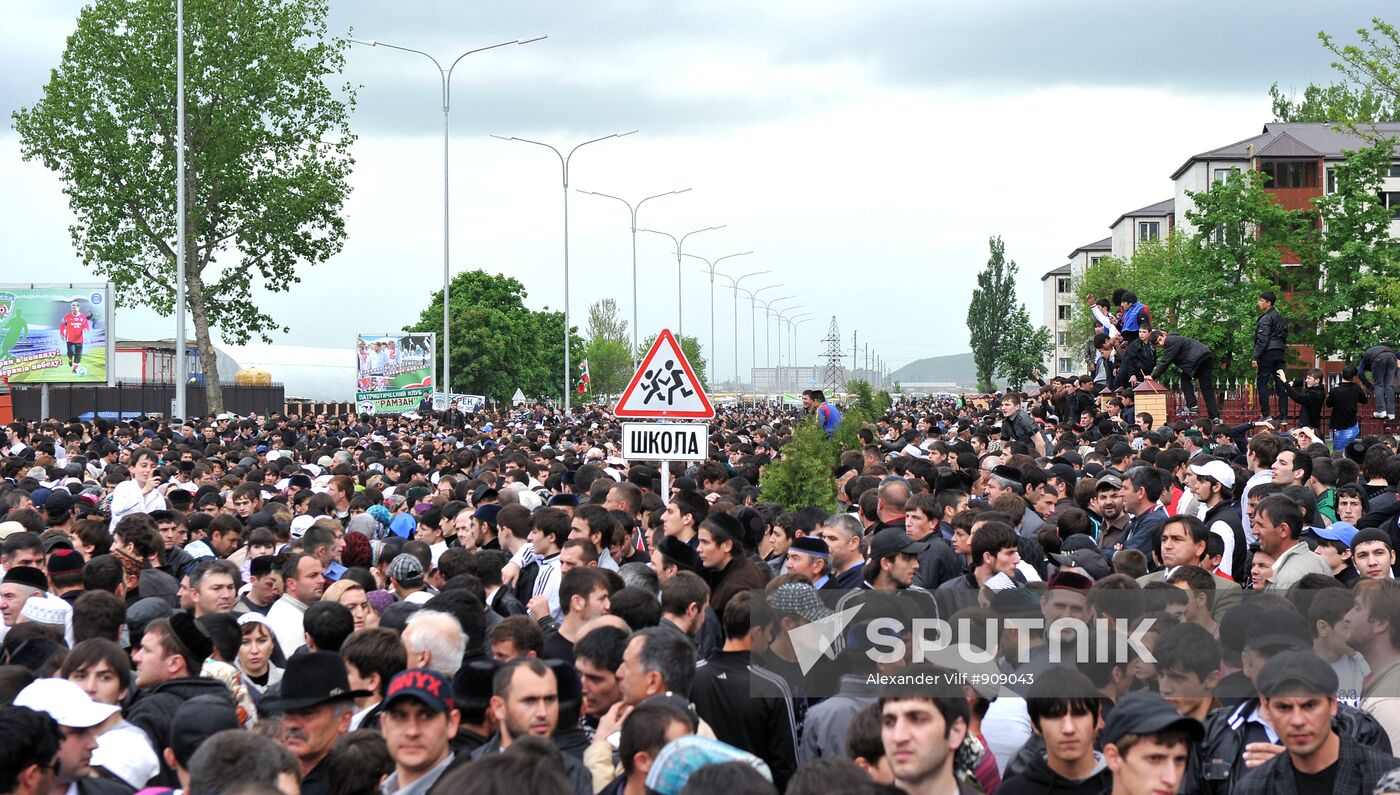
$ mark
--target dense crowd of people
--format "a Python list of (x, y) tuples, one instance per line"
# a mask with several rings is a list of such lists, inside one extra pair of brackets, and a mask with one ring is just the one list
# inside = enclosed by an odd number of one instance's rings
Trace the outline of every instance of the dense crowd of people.
[[(495, 793), (1061, 793), (1400, 793), (1400, 586), (1394, 580), (1400, 467), (1395, 438), (1358, 437), (1332, 450), (1307, 425), (1285, 434), (1269, 418), (1231, 427), (1193, 416), (1167, 422), (1135, 412), (1131, 390), (1103, 395), (1122, 369), (1100, 372), (986, 400), (903, 400), (855, 433), (861, 444), (820, 465), (830, 504), (784, 507), (764, 498), (764, 470), (784, 459), (802, 422), (818, 423), (831, 436), (846, 421), (820, 391), (803, 394), (805, 413), (764, 405), (723, 407), (711, 425), (707, 460), (671, 463), (666, 494), (657, 468), (619, 458), (619, 422), (599, 406), (564, 416), (547, 407), (378, 417), (272, 417), (13, 422), (0, 449), (0, 792), (48, 795), (183, 791), (195, 795)], [(813, 662), (793, 632), (856, 604), (877, 615), (946, 620), (956, 635), (936, 653), (873, 654), (853, 630)], [(1146, 648), (1106, 659), (1060, 654), (1078, 639), (1008, 621), (1082, 619), (1096, 648), (1130, 634)], [(945, 687), (886, 687), (952, 672), (963, 676)], [(1195, 356), (1168, 336), (1164, 350)], [(1164, 366), (1145, 363), (1126, 383)], [(1148, 328), (1150, 313), (1123, 313)]]

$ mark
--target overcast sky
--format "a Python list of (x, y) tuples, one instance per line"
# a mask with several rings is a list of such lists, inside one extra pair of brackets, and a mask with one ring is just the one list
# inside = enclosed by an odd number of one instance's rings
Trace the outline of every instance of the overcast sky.
[[(1272, 81), (1291, 89), (1334, 79), (1318, 30), (1344, 36), (1387, 8), (1383, 2), (1183, 2), (1152, 7), (1110, 2), (975, 0), (661, 3), (632, 1), (474, 3), (331, 0), (330, 30), (428, 51), (449, 62), (463, 50), (546, 33), (548, 40), (469, 56), (454, 75), (451, 151), (452, 267), (508, 273), (525, 284), (532, 307), (562, 308), (564, 299), (560, 168), (544, 148), (489, 138), (491, 132), (568, 145), (620, 130), (639, 134), (583, 148), (572, 162), (570, 207), (571, 309), (581, 330), (590, 301), (615, 296), (631, 319), (631, 243), (627, 210), (617, 202), (571, 192), (574, 187), (634, 198), (689, 186), (693, 191), (646, 204), (638, 225), (677, 233), (726, 223), (687, 241), (686, 251), (708, 257), (753, 250), (720, 266), (733, 275), (770, 269), (745, 285), (784, 284), (764, 296), (793, 295), (813, 319), (799, 328), (798, 363), (816, 363), (831, 317), (836, 316), (848, 354), (853, 330), (894, 368), (918, 358), (967, 351), (966, 308), (991, 235), (1001, 235), (1021, 270), (1020, 292), (1034, 319), (1041, 314), (1039, 277), (1081, 244), (1101, 239), (1118, 214), (1171, 196), (1170, 172), (1192, 154), (1255, 134), (1271, 118), (1267, 90)], [(266, 304), (291, 330), (284, 342), (349, 348), (356, 333), (392, 330), (414, 321), (442, 277), (442, 134), (438, 75), (426, 58), (386, 49), (355, 46), (345, 78), (360, 86), (352, 196), (344, 209), (349, 237), (342, 253)], [(0, 40), (0, 281), (90, 280), (70, 244), (68, 208), (57, 179), (40, 165), (21, 161), (8, 114), (36, 101), (83, 4), (71, 0), (9, 0)], [(637, 241), (642, 336), (677, 323), (677, 272), (670, 240), (645, 233)], [(684, 329), (710, 348), (708, 278), (691, 259), (684, 270)], [(724, 379), (734, 373), (732, 292), (716, 290), (717, 347), (711, 371)], [(144, 310), (122, 310), (117, 327), (122, 337), (170, 336), (174, 322)], [(741, 298), (739, 365), (750, 366), (748, 301)], [(767, 359), (760, 324), (757, 363)]]

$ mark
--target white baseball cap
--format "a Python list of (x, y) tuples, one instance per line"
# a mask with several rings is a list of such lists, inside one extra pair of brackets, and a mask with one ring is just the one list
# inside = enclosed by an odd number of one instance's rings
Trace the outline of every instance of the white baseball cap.
[(96, 702), (76, 684), (66, 679), (48, 678), (34, 681), (18, 693), (13, 704), (49, 714), (61, 726), (69, 728), (90, 728), (103, 722), (120, 710), (118, 706)]
[(1223, 461), (1217, 459), (1209, 461), (1201, 465), (1190, 465), (1190, 471), (1197, 475), (1211, 478), (1226, 488), (1233, 488), (1235, 481), (1235, 474), (1233, 469)]

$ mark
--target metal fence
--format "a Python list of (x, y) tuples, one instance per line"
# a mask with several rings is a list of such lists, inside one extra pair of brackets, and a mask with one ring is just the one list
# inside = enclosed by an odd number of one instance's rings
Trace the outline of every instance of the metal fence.
[[(90, 419), (97, 416), (112, 419), (170, 415), (175, 392), (174, 385), (169, 383), (119, 383), (114, 387), (49, 385), (49, 416), (65, 420), (71, 418)], [(265, 415), (286, 410), (285, 392), (282, 384), (250, 386), (246, 385), (224, 384), (222, 390), (225, 410), (244, 415), (254, 412)], [(11, 385), (14, 415), (18, 419), (28, 420), (47, 419), (41, 416), (41, 386)], [(200, 387), (190, 387), (187, 392), (187, 405), (190, 416), (205, 416), (209, 415), (206, 392)]]

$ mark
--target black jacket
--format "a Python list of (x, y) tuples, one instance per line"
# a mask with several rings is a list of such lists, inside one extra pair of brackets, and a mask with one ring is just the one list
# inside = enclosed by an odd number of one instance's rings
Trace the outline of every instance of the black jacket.
[[(1203, 793), (1210, 795), (1229, 795), (1240, 792), (1248, 780), (1243, 759), (1243, 733), (1230, 726), (1230, 718), (1238, 711), (1247, 716), (1258, 704), (1258, 698), (1253, 698), (1236, 707), (1222, 707), (1212, 712), (1206, 720), (1204, 738), (1195, 757), (1200, 763), (1189, 767), (1180, 791), (1184, 795)], [(1332, 727), (1345, 741), (1365, 746), (1388, 755), (1391, 750), (1388, 736), (1383, 728), (1370, 713), (1339, 703)], [(1252, 772), (1250, 778), (1261, 770), (1268, 768), (1268, 763)]]
[(1326, 395), (1322, 386), (1307, 387), (1300, 393), (1291, 383), (1285, 382), (1286, 395), (1301, 407), (1298, 422), (1300, 426), (1321, 430), (1322, 424), (1322, 411)]
[(1202, 343), (1196, 339), (1173, 333), (1168, 333), (1152, 375), (1154, 379), (1159, 379), (1169, 366), (1175, 364), (1181, 373), (1195, 375), (1201, 363), (1212, 355), (1211, 351)]
[[(1370, 793), (1376, 791), (1379, 780), (1388, 772), (1400, 765), (1400, 759), (1361, 744), (1342, 733), (1333, 787), (1333, 791), (1339, 793)], [(1296, 777), (1290, 754), (1282, 753), (1248, 773), (1236, 783), (1233, 792), (1237, 795), (1297, 795)]]
[(1287, 322), (1277, 310), (1272, 307), (1257, 319), (1254, 340), (1252, 359), (1259, 360), (1263, 358), (1266, 353), (1271, 351), (1282, 352), (1286, 350), (1287, 344)]
[(1092, 775), (1081, 781), (1070, 781), (1049, 768), (1044, 754), (1039, 754), (1032, 759), (1019, 774), (1004, 779), (996, 791), (997, 795), (1097, 795), (1112, 790), (1112, 774), (1101, 757)]
[(1128, 373), (1140, 377), (1151, 372), (1156, 362), (1156, 350), (1150, 343), (1138, 338), (1133, 340), (1127, 345), (1124, 355), (1124, 366), (1128, 368)]
[[(721, 652), (698, 664), (690, 691), (691, 699), (700, 718), (708, 724), (719, 741), (753, 752), (769, 766), (775, 785), (781, 790), (797, 768), (797, 729), (789, 691), (781, 678), (752, 663), (748, 652)], [(760, 695), (771, 692), (771, 696)]]
[[(156, 750), (172, 747), (171, 729), (175, 713), (185, 701), (201, 695), (216, 695), (229, 700), (232, 705), (232, 698), (228, 687), (218, 680), (201, 678), (181, 678), (160, 683), (149, 690), (142, 691), (125, 715), (127, 721), (145, 731)], [(161, 772), (148, 785), (179, 787), (178, 777), (161, 756)]]
[(1357, 425), (1358, 417), (1357, 407), (1368, 402), (1366, 394), (1361, 387), (1351, 382), (1343, 382), (1330, 390), (1325, 399), (1325, 404), (1332, 409), (1328, 425), (1330, 431), (1347, 430)]

